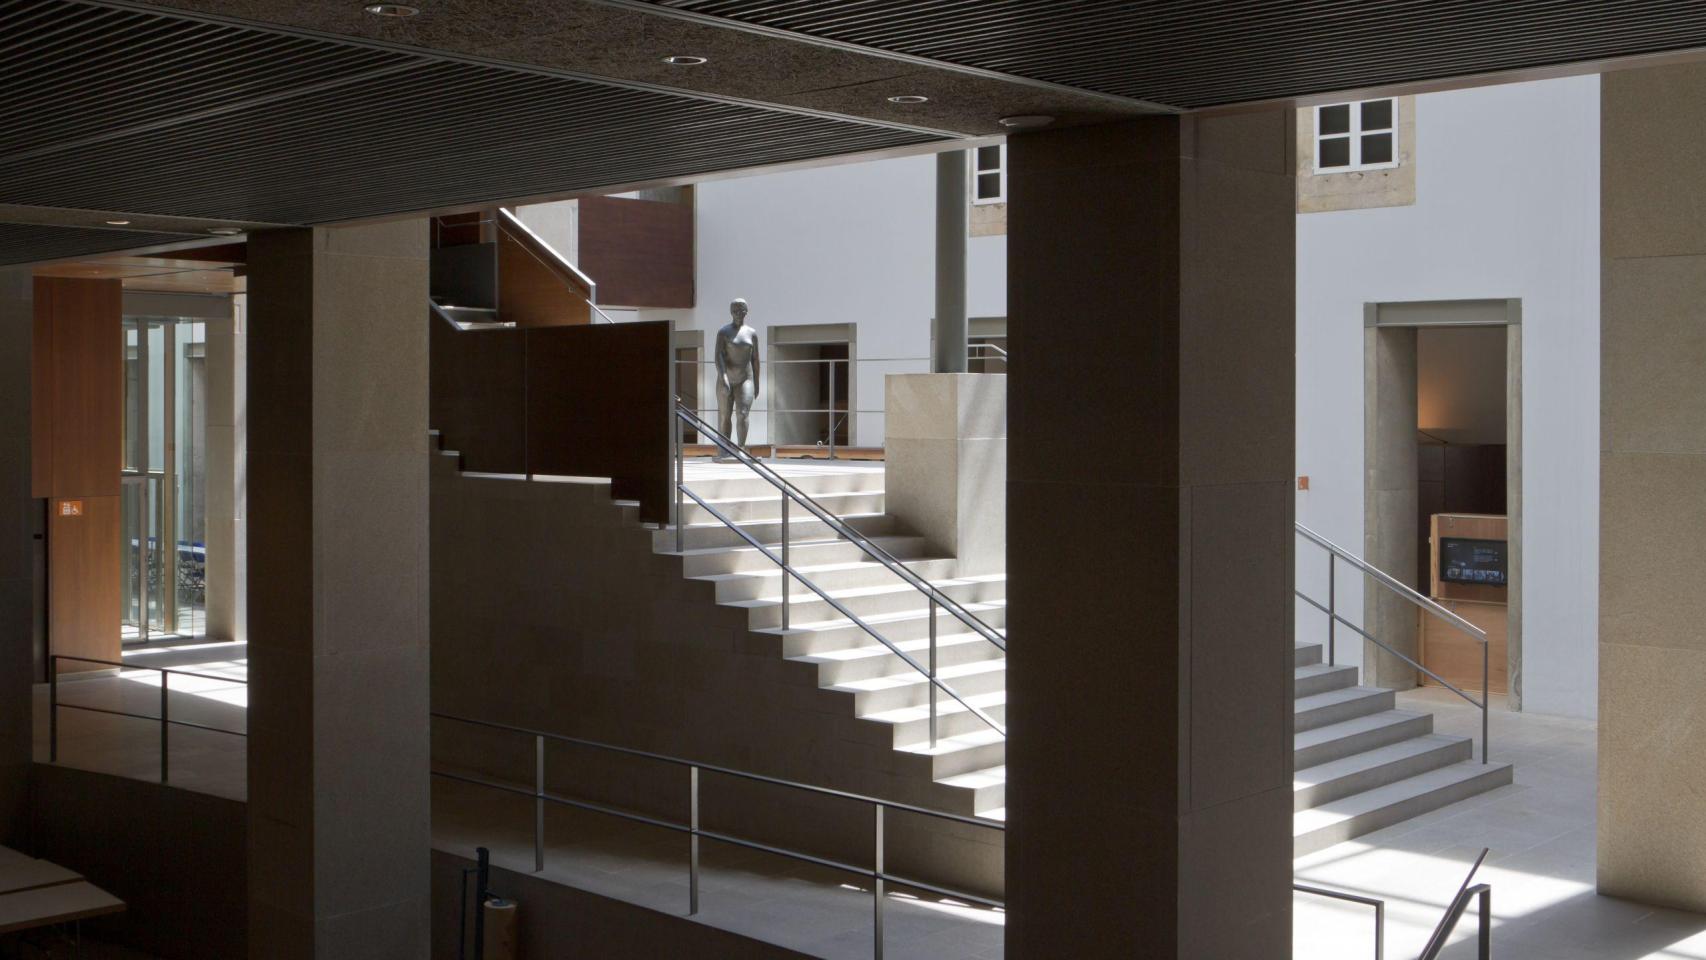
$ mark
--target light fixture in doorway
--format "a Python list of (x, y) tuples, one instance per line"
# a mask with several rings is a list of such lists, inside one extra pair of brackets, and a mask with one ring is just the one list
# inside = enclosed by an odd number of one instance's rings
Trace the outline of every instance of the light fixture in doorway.
[(662, 62), (668, 65), (677, 66), (695, 66), (702, 65), (708, 62), (708, 58), (699, 56), (685, 55), (670, 55), (662, 58)]
[(912, 105), (925, 103), (929, 101), (929, 97), (920, 95), (899, 95), (887, 97), (888, 102), (903, 105)]
[(364, 6), (362, 10), (371, 15), (390, 18), (404, 18), (416, 16), (420, 11), (419, 7), (396, 3), (372, 3)]

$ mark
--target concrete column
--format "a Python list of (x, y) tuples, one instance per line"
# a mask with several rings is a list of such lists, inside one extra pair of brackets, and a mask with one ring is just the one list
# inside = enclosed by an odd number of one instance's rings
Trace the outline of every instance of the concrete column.
[(248, 433), (250, 709), (249, 718), (249, 914), (251, 957), (415, 960), (428, 955), (429, 849), (427, 382), (428, 225), (418, 220), (360, 227), (261, 232), (249, 239)]
[(247, 308), (246, 295), (233, 296), (233, 317), (207, 322), (205, 342), (208, 382), (206, 423), (207, 465), (207, 546), (206, 591), (207, 634), (211, 640), (246, 640), (243, 585), (246, 581), (246, 541), (242, 529), (245, 496), (246, 338), (242, 330)]
[(25, 788), (31, 759), (33, 655), (35, 586), (34, 572), (42, 505), (30, 495), (31, 406), (31, 347), (33, 320), (32, 271), (27, 267), (0, 269), (0, 844), (20, 842), (24, 821)]
[(887, 413), (885, 494), (887, 509), (926, 538), (932, 548), (958, 560), (957, 573), (963, 576), (1004, 572), (1006, 568), (1007, 389), (1006, 376), (963, 374), (890, 374), (886, 379), (885, 409)]
[(1699, 159), (1706, 144), (1706, 63), (1604, 74), (1601, 95), (1601, 218), (1602, 240), (1598, 828), (1598, 888), (1604, 894), (1696, 911), (1706, 910), (1706, 714), (1700, 707), (1706, 673), (1706, 508), (1706, 258), (1706, 171)]
[[(1362, 555), (1370, 563), (1412, 587), (1417, 583), (1419, 486), (1418, 415), (1418, 335), (1415, 327), (1380, 327), (1373, 325), (1375, 310), (1370, 306), (1369, 324), (1365, 329), (1365, 539)], [(1415, 606), (1385, 587), (1342, 566), (1340, 575), (1351, 577), (1341, 585), (1363, 589), (1365, 629), (1390, 646), (1420, 663), (1419, 624)], [(1407, 689), (1417, 685), (1416, 669), (1374, 643), (1363, 640), (1363, 683), (1386, 688)], [(1355, 634), (1342, 628), (1339, 635), (1349, 642), (1356, 640)]]
[(1017, 960), (1060, 957), (1274, 958), (1291, 951), (1293, 422), (1294, 418), (1294, 202), (1289, 109), (1222, 117), (1162, 117), (1015, 137), (1009, 144), (1009, 295), (1014, 359), (1009, 380), (1009, 614), (1008, 956)]
[(935, 288), (935, 328), (932, 369), (934, 373), (964, 373), (967, 369), (967, 247), (969, 228), (969, 159), (966, 151), (949, 151), (936, 155)]

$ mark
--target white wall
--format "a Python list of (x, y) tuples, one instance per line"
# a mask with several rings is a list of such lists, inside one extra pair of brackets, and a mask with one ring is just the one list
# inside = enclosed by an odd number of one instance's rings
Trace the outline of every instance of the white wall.
[[(884, 378), (888, 373), (928, 372), (934, 299), (934, 157), (925, 155), (702, 183), (696, 189), (696, 306), (690, 310), (642, 310), (643, 319), (674, 318), (679, 330), (703, 330), (707, 361), (717, 328), (729, 321), (728, 303), (744, 296), (750, 304), (749, 322), (759, 330), (769, 360), (770, 325), (856, 324), (854, 401), (861, 413), (854, 422), (853, 443), (873, 446), (883, 441)], [(968, 253), (968, 313), (973, 316), (1006, 316), (1006, 237), (971, 238)], [(767, 442), (766, 418), (755, 412), (749, 442)], [(710, 379), (700, 394), (707, 406), (716, 403)], [(768, 400), (768, 385), (757, 409)]]
[[(1297, 473), (1311, 477), (1311, 490), (1297, 493), (1297, 519), (1359, 554), (1363, 544), (1363, 305), (1368, 302), (1516, 297), (1522, 299), (1524, 708), (1528, 711), (1593, 717), (1597, 702), (1599, 275), (1599, 79), (1581, 77), (1424, 95), (1416, 102), (1418, 199), (1413, 206), (1300, 215), (1297, 227)], [(1298, 583), (1310, 591), (1324, 590), (1324, 559), (1319, 550), (1299, 547)], [(1309, 610), (1298, 614), (1299, 639), (1323, 635), (1323, 617)], [(1361, 588), (1346, 589), (1341, 579), (1340, 597), (1350, 619), (1360, 622)], [(1357, 662), (1361, 643), (1342, 642), (1340, 662)]]

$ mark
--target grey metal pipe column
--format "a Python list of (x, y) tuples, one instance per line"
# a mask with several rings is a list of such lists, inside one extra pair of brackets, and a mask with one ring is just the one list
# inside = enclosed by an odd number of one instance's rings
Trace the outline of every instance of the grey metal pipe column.
[(932, 373), (963, 373), (967, 371), (968, 329), (966, 299), (967, 238), (969, 229), (969, 159), (966, 151), (950, 151), (937, 154), (936, 199), (935, 324), (932, 364)]

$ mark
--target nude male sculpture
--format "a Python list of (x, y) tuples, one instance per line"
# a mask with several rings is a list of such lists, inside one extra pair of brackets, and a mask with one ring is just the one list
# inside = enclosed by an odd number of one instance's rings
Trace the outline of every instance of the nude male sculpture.
[(748, 311), (747, 301), (736, 298), (730, 305), (731, 321), (718, 331), (715, 348), (720, 432), (743, 450), (746, 445), (750, 413), (758, 388), (758, 350), (757, 331), (745, 322)]

